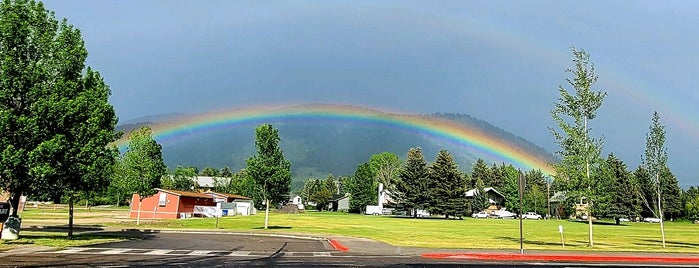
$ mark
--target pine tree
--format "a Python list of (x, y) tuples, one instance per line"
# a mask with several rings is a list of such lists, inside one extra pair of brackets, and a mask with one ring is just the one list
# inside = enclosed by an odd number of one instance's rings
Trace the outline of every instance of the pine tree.
[(635, 179), (627, 169), (625, 164), (618, 158), (611, 153), (603, 165), (602, 175), (605, 176), (605, 180), (613, 182), (609, 189), (611, 194), (610, 197), (612, 198), (605, 216), (614, 218), (617, 225), (620, 224), (619, 218), (631, 217), (632, 218), (638, 216), (640, 208), (640, 201), (637, 194), (629, 189), (636, 189), (637, 187)]
[(430, 199), (429, 191), (431, 187), (430, 183), (427, 163), (422, 152), (421, 148), (411, 148), (407, 154), (407, 160), (399, 175), (399, 182), (397, 185), (397, 190), (402, 193), (404, 197), (402, 201), (403, 205), (410, 211), (413, 217), (417, 217), (417, 209), (425, 209)]
[(433, 164), (430, 168), (429, 175), (432, 179), (434, 187), (431, 192), (432, 196), (430, 212), (434, 214), (443, 214), (447, 219), (449, 216), (462, 217), (465, 213), (465, 206), (466, 202), (465, 197), (465, 180), (462, 174), (460, 173), (452, 155), (446, 150), (440, 150)]
[(359, 165), (355, 172), (354, 176), (347, 179), (346, 187), (348, 192), (350, 193), (350, 197), (349, 212), (361, 213), (365, 210), (367, 205), (376, 204), (378, 203), (378, 184), (375, 179), (375, 175), (373, 174), (369, 163), (364, 163)]

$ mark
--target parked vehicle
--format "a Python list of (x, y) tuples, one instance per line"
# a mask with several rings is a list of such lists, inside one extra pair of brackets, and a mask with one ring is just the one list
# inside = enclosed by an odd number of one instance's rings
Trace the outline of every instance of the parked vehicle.
[(619, 222), (630, 222), (630, 219), (626, 218), (621, 218), (620, 217)]
[(472, 214), (472, 217), (475, 218), (488, 218), (491, 216), (486, 212), (482, 211), (477, 213)]
[(524, 219), (528, 219), (539, 220), (543, 217), (542, 216), (534, 212), (526, 212), (526, 213), (522, 215), (523, 220)]
[(495, 218), (502, 219), (512, 219), (516, 217), (516, 214), (508, 211), (507, 212), (506, 208), (502, 208), (499, 210), (494, 212), (493, 214)]
[(661, 220), (658, 218), (644, 218), (644, 222), (655, 223), (660, 223)]

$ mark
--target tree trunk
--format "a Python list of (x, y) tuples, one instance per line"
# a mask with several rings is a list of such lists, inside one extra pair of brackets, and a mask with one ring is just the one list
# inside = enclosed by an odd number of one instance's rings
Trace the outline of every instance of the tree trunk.
[(13, 213), (12, 211), (12, 216), (19, 218), (18, 214), (18, 210), (21, 196), (21, 193), (19, 193), (12, 196), (10, 200), (11, 204), (10, 203)]
[(141, 211), (142, 203), (142, 199), (139, 198), (139, 203), (137, 217), (137, 225), (140, 225)]
[(266, 207), (265, 216), (264, 229), (268, 229), (268, 225), (269, 211), (269, 201), (267, 198), (265, 201)]
[(663, 214), (661, 204), (661, 190), (660, 185), (659, 176), (656, 172), (656, 177), (658, 184), (657, 196), (658, 198), (658, 209), (660, 221), (661, 234), (662, 238), (662, 244), (664, 250), (666, 247), (666, 241), (664, 229), (664, 225)]
[[(588, 131), (588, 127), (587, 116), (584, 120), (585, 134), (585, 155), (586, 173), (586, 177), (589, 184), (590, 182), (590, 171), (589, 154), (588, 156), (589, 151), (587, 139)], [(591, 215), (592, 207), (592, 201), (590, 200), (591, 196), (588, 196), (588, 212), (589, 234), (589, 247), (594, 247), (593, 235), (592, 214)], [(589, 185), (587, 189), (592, 189)], [(591, 191), (588, 191), (588, 194), (591, 194)]]

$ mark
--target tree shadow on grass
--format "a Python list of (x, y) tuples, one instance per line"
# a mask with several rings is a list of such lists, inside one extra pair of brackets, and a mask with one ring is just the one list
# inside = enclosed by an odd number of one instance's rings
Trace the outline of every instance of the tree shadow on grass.
[[(69, 225), (63, 225), (41, 226), (37, 226), (33, 225), (28, 227), (22, 227), (20, 231), (28, 231), (51, 232), (63, 232), (68, 233)], [(92, 232), (105, 230), (99, 225), (73, 225), (73, 232), (83, 232), (90, 231)]]
[[(551, 246), (561, 246), (561, 242), (557, 240), (557, 241), (552, 242), (548, 241), (532, 240), (525, 237), (523, 241), (523, 244), (528, 245)], [(519, 243), (519, 237), (509, 237), (499, 236), (495, 239), (503, 240), (511, 242)], [(566, 241), (566, 246), (570, 243), (579, 244), (584, 244), (582, 245), (588, 244), (588, 241), (574, 240), (572, 241)], [(610, 246), (610, 244), (595, 242), (596, 245), (605, 246)]]
[[(674, 241), (670, 241), (666, 240), (666, 245), (668, 246), (684, 248), (695, 248), (699, 247), (699, 243), (680, 242)], [(641, 246), (657, 246), (662, 245), (662, 240), (658, 239), (643, 239), (638, 242), (633, 243), (633, 244)]]
[[(292, 227), (290, 226), (268, 226), (267, 230), (268, 229), (292, 229)], [(256, 227), (252, 229), (266, 229), (263, 226), (261, 227)]]
[[(613, 222), (599, 221), (593, 221), (593, 225), (608, 226), (621, 226), (619, 227), (625, 226), (629, 226), (629, 225), (622, 223), (618, 225), (617, 224)], [(581, 221), (575, 220), (571, 220), (568, 222), (574, 223), (589, 224), (588, 221)]]

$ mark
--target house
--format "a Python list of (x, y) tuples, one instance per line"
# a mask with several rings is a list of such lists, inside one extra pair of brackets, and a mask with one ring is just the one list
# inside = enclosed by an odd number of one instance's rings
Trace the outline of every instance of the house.
[[(140, 196), (137, 194), (133, 194), (129, 216), (131, 218), (137, 218), (140, 207), (141, 219), (174, 219), (191, 217), (197, 213), (200, 213), (206, 216), (214, 216), (223, 214), (230, 215), (249, 215), (255, 213), (253, 204), (251, 198), (238, 195), (209, 192), (203, 193), (160, 189), (156, 189), (157, 193), (151, 196), (144, 198), (140, 204), (139, 201)], [(230, 210), (234, 213), (229, 214)]]
[(328, 201), (332, 204), (330, 210), (333, 211), (341, 211), (345, 212), (349, 210), (349, 201), (350, 197), (349, 193), (344, 195), (334, 195), (331, 200)]
[(291, 204), (296, 205), (302, 204), (302, 198), (298, 195), (293, 196), (290, 200), (289, 200)]
[[(484, 210), (488, 212), (492, 213), (502, 208), (505, 201), (504, 195), (500, 193), (492, 187), (487, 187), (483, 189), (488, 197), (489, 202), (490, 206)], [(466, 198), (474, 198), (474, 196), (480, 192), (478, 189), (472, 189), (466, 192)]]
[(197, 176), (194, 178), (196, 185), (197, 189), (208, 190), (213, 190), (217, 182), (224, 185), (228, 185), (230, 181), (230, 178), (217, 177), (203, 176)]

